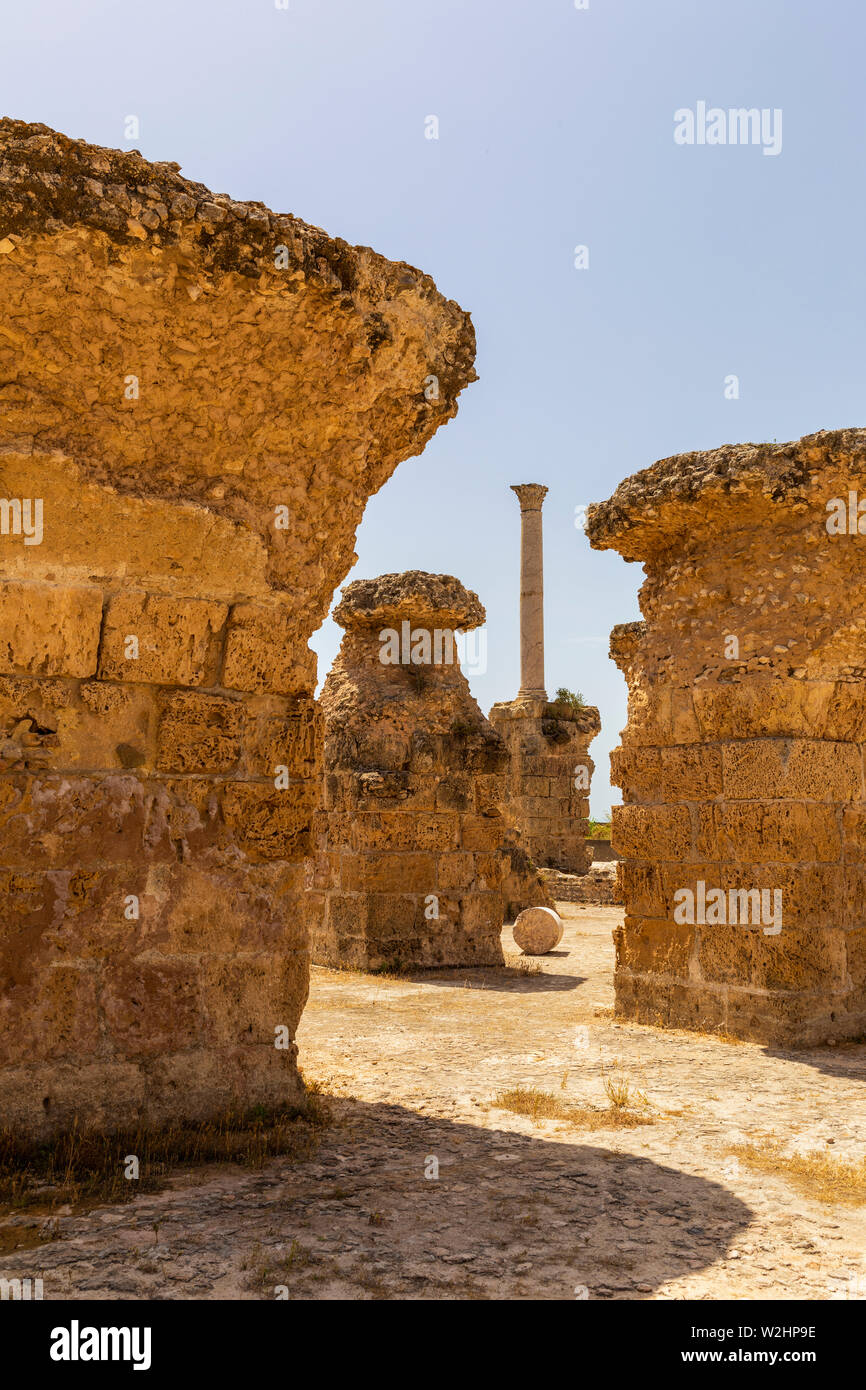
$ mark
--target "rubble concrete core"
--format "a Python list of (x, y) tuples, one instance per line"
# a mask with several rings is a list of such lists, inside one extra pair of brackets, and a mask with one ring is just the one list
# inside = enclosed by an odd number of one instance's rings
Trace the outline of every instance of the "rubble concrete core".
[(866, 809), (863, 755), (866, 738), (866, 538), (859, 532), (858, 498), (866, 492), (866, 429), (815, 433), (793, 443), (738, 445), (665, 459), (622, 483), (609, 501), (590, 508), (587, 529), (592, 544), (646, 566), (640, 601), (645, 621), (614, 628), (610, 651), (629, 683), (629, 713), (620, 748), (612, 753), (612, 777), (622, 787), (624, 806), (614, 809), (613, 845), (620, 854), (625, 920), (616, 935), (616, 1006), (618, 1014), (644, 1022), (723, 1032), (773, 1044), (804, 1046), (866, 1036)]
[(496, 703), (490, 710), (489, 720), (509, 749), (506, 806), (519, 831), (521, 845), (539, 868), (550, 868), (577, 875), (586, 874), (592, 862), (592, 853), (586, 839), (589, 813), (589, 787), (595, 764), (588, 754), (589, 745), (601, 728), (598, 709), (593, 706), (576, 707), (568, 704), (519, 697), (513, 701)]
[(104, 1127), (208, 1117), (229, 1104), (284, 1103), (299, 1093), (294, 1032), (307, 995), (309, 957), (302, 871), (321, 775), (321, 727), (313, 696), (316, 661), (307, 644), (352, 563), (354, 534), (368, 498), (454, 414), (460, 389), (474, 379), (471, 319), (421, 272), (254, 203), (242, 203), (181, 177), (178, 166), (74, 141), (45, 127), (0, 120), (0, 499), (0, 671), (0, 1115), (21, 1134), (46, 1135), (73, 1122)]
[(310, 883), (312, 955), (315, 963), (364, 970), (502, 964), (501, 931), (505, 911), (515, 897), (521, 906), (551, 901), (527, 856), (507, 843), (511, 827), (502, 810), (508, 752), (476, 704), (458, 660), (454, 633), (470, 631), (485, 620), (480, 599), (451, 576), (412, 571), (348, 584), (333, 616), (346, 632), (320, 697), (325, 733), (323, 805), (316, 818)]

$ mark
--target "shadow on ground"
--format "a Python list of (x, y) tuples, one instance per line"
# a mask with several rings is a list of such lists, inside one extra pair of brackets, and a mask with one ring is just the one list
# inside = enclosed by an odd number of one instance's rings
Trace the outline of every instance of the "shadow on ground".
[(463, 986), (475, 990), (527, 993), (562, 992), (576, 989), (587, 981), (585, 976), (557, 974), (527, 974), (507, 968), (491, 967), (483, 970), (459, 970), (449, 969), (433, 972), (413, 972), (402, 977), (408, 983), (444, 986), (451, 988)]
[(571, 1142), (427, 1117), (403, 1107), (342, 1099), (331, 1102), (335, 1118), (314, 1156), (299, 1161), (275, 1160), (259, 1171), (229, 1168), (189, 1172), (170, 1190), (75, 1218), (60, 1218), (54, 1241), (38, 1250), (13, 1252), (4, 1259), (3, 1276), (42, 1274), (46, 1298), (183, 1299), (275, 1298), (283, 1288), (292, 1299), (511, 1299), (640, 1298), (650, 1296), (669, 1280), (705, 1268), (723, 1255), (752, 1219), (749, 1207), (720, 1185), (595, 1143)]
[(866, 1043), (843, 1043), (834, 1048), (790, 1049), (769, 1046), (765, 1046), (761, 1049), (765, 1055), (814, 1069), (827, 1075), (849, 1080), (866, 1082)]

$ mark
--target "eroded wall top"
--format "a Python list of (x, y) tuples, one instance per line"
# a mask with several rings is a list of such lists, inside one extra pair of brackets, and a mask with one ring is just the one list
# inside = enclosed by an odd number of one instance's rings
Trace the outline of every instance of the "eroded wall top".
[(425, 623), (445, 629), (467, 631), (484, 624), (486, 613), (476, 593), (466, 589), (456, 577), (416, 571), (383, 575), (373, 579), (355, 581), (342, 591), (341, 601), (334, 610), (334, 620), (346, 629), (381, 626), (407, 620), (419, 626)]
[(726, 525), (744, 526), (756, 517), (768, 522), (772, 515), (785, 530), (797, 529), (796, 517), (805, 525), (816, 519), (822, 527), (826, 519), (825, 498), (831, 497), (833, 481), (866, 476), (866, 429), (851, 428), (832, 431), (820, 431), (793, 442), (726, 445), (713, 450), (692, 452), (663, 459), (622, 481), (608, 501), (588, 507), (586, 532), (594, 549), (615, 549), (628, 560), (642, 560), (689, 543), (691, 536), (720, 533)]
[[(400, 460), (419, 453), (439, 426), (456, 413), (458, 393), (473, 379), (474, 334), (469, 316), (415, 268), (331, 237), (292, 216), (272, 213), (259, 202), (239, 202), (180, 176), (178, 165), (75, 141), (45, 126), (0, 120), (0, 410), (4, 444), (38, 467), (41, 455), (68, 456), (83, 482), (112, 488), (124, 495), (196, 504), (262, 541), (269, 583), (291, 601), (302, 637), (319, 625), (335, 588), (352, 564), (354, 535), (368, 497), (384, 484)], [(287, 508), (288, 527), (274, 527), (275, 508)]]

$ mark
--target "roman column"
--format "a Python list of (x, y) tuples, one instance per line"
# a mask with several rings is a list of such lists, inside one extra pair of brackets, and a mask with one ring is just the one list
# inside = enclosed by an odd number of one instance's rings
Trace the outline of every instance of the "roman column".
[(521, 682), (518, 699), (546, 700), (544, 673), (543, 555), (542, 506), (548, 489), (540, 484), (511, 485), (521, 504), (521, 578), (520, 601)]
[(516, 700), (494, 704), (489, 720), (507, 743), (510, 763), (507, 809), (520, 834), (520, 844), (536, 865), (571, 873), (585, 873), (592, 858), (586, 843), (589, 783), (593, 767), (587, 747), (601, 725), (595, 707), (550, 704), (545, 690), (544, 659), (542, 507), (548, 488), (539, 484), (511, 485), (521, 504), (521, 684)]

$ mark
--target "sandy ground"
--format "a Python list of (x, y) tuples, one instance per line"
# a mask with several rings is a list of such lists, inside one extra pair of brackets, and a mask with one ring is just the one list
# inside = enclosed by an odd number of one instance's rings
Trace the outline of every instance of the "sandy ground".
[[(182, 1175), (170, 1189), (123, 1205), (58, 1219), (59, 1240), (2, 1257), (0, 1275), (43, 1275), (46, 1298), (174, 1298), (819, 1299), (866, 1297), (866, 1208), (829, 1205), (805, 1196), (782, 1173), (757, 1173), (729, 1153), (731, 1145), (775, 1135), (792, 1152), (820, 1151), (847, 1160), (866, 1154), (866, 1046), (789, 1053), (612, 1021), (612, 930), (621, 909), (561, 904), (567, 928), (562, 944), (529, 976), (516, 969), (450, 971), (401, 980), (314, 969), (310, 998), (298, 1035), (303, 1072), (337, 1098), (315, 1154), (296, 1163), (278, 1159), (256, 1173), (224, 1167)], [(634, 1115), (653, 1121), (633, 1128), (599, 1127), (557, 1119), (535, 1123), (496, 1105), (497, 1095), (520, 1085), (555, 1095), (563, 1104), (610, 1113), (604, 1079), (628, 1085)], [(507, 928), (503, 942), (512, 963), (519, 959)]]

